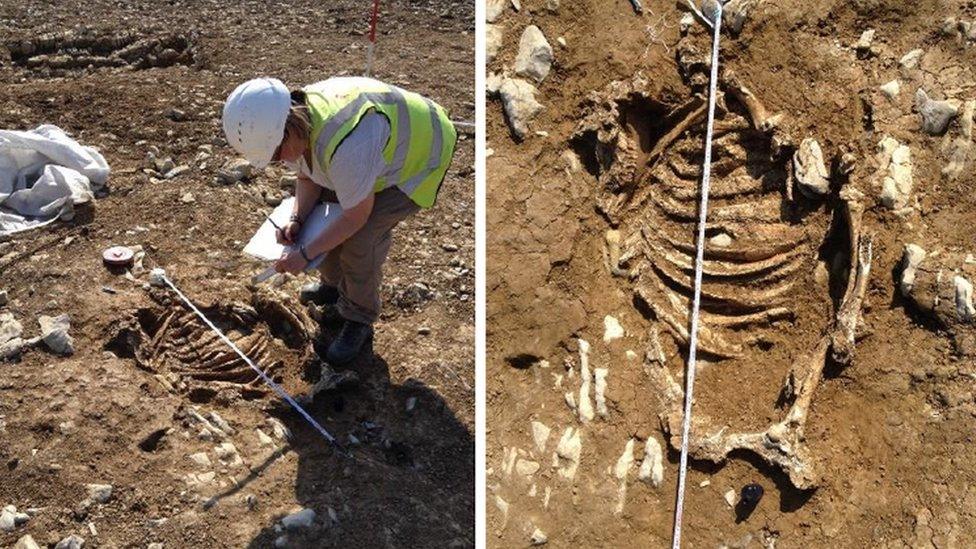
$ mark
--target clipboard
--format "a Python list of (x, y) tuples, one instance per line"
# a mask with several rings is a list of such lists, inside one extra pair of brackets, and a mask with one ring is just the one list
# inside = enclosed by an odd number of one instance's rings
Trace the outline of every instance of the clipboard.
[[(276, 240), (276, 229), (271, 220), (279, 226), (287, 225), (293, 208), (295, 197), (289, 197), (273, 210), (269, 217), (271, 221), (267, 220), (261, 225), (244, 248), (243, 253), (264, 261), (277, 261), (285, 250), (291, 250), (293, 246), (279, 244)], [(342, 208), (338, 203), (330, 202), (323, 202), (316, 205), (305, 221), (298, 236), (298, 244), (306, 245), (316, 238), (338, 221), (341, 216)], [(259, 283), (273, 276), (276, 272), (273, 265), (251, 278), (253, 283)], [(326, 254), (324, 253), (312, 258), (305, 271), (317, 268), (325, 258)]]

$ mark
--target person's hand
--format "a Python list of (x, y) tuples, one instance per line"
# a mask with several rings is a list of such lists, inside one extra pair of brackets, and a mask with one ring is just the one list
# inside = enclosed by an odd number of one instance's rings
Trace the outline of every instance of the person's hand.
[(286, 273), (297, 274), (301, 272), (307, 267), (308, 263), (302, 255), (299, 249), (296, 248), (284, 251), (281, 256), (274, 266), (276, 271), (280, 273)]
[(291, 221), (280, 229), (276, 231), (276, 239), (279, 244), (294, 244), (301, 229), (301, 224), (296, 221)]

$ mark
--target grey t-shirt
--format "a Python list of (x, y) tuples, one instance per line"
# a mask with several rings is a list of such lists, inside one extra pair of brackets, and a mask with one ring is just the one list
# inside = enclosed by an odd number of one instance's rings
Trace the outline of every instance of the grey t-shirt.
[(310, 170), (303, 157), (299, 162), (288, 164), (290, 168), (309, 178), (317, 184), (334, 191), (343, 209), (348, 209), (358, 204), (372, 193), (377, 179), (382, 176), (387, 166), (383, 156), (383, 151), (390, 137), (391, 131), (389, 122), (385, 116), (376, 112), (369, 112), (363, 116), (356, 128), (344, 139), (335, 152), (328, 170), (322, 171), (317, 160), (313, 160), (314, 166)]

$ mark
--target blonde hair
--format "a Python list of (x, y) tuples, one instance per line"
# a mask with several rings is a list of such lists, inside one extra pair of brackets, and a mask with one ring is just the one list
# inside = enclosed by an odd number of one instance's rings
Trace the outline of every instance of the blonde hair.
[(308, 139), (312, 129), (310, 115), (307, 106), (303, 104), (299, 105), (293, 103), (290, 109), (285, 125), (285, 131), (289, 133), (296, 133)]

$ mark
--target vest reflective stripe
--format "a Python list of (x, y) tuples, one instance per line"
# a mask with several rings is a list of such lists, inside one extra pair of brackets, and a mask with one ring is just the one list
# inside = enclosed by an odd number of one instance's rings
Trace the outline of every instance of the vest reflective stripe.
[(426, 168), (421, 172), (406, 181), (401, 185), (401, 189), (408, 195), (412, 194), (423, 181), (441, 165), (441, 161), (443, 142), (443, 134), (439, 117), (434, 103), (425, 97), (424, 99), (428, 106), (430, 118), (433, 130), (433, 138)]
[(369, 109), (375, 109), (387, 117), (391, 127), (390, 141), (384, 150), (384, 159), (389, 167), (377, 181), (374, 190), (378, 192), (395, 184), (420, 206), (426, 208), (432, 205), (450, 162), (456, 141), (456, 133), (445, 111), (429, 99), (369, 79), (346, 79), (345, 86), (330, 80), (329, 88), (335, 96), (310, 88), (306, 90), (310, 108), (313, 112), (313, 149), (317, 163), (326, 170), (337, 148)]

